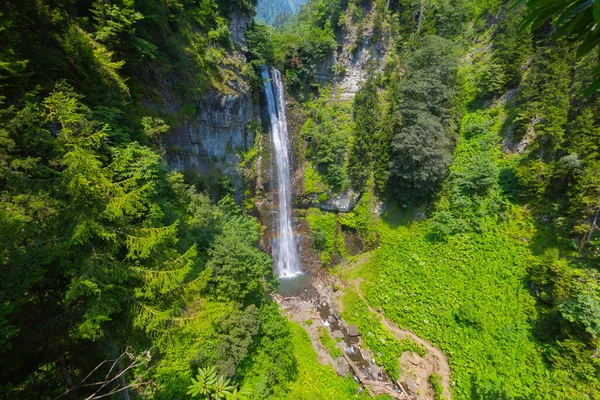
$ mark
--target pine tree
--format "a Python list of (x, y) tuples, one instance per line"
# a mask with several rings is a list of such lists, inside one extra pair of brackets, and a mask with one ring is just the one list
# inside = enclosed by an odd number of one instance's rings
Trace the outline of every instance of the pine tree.
[(371, 76), (365, 82), (356, 95), (353, 106), (353, 118), (355, 122), (355, 131), (353, 143), (349, 155), (349, 174), (355, 186), (360, 188), (365, 184), (379, 148), (378, 140), (379, 136), (380, 109), (378, 91), (375, 78)]

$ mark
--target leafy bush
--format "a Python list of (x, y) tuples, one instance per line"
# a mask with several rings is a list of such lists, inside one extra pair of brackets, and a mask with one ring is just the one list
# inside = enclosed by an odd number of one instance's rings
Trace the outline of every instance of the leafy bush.
[(442, 383), (442, 378), (434, 372), (429, 376), (428, 380), (431, 384), (433, 388), (435, 395), (435, 399), (438, 400), (446, 400), (446, 397), (444, 395), (444, 389)]
[(335, 359), (342, 355), (342, 351), (338, 347), (335, 342), (331, 337), (326, 327), (320, 327), (319, 330), (319, 338), (322, 344), (328, 351), (332, 358)]
[[(305, 109), (309, 116), (302, 129), (301, 134), (308, 144), (306, 153), (311, 165), (315, 167), (322, 178), (325, 188), (333, 192), (345, 190), (349, 184), (346, 159), (352, 134), (353, 125), (350, 114), (350, 104), (339, 100), (329, 101), (330, 89), (326, 89), (321, 94), (319, 100), (306, 103)], [(311, 171), (307, 170), (307, 174)]]
[(328, 266), (331, 262), (333, 256), (336, 250), (336, 219), (335, 214), (323, 212), (319, 210), (310, 208), (307, 213), (306, 218), (313, 235), (315, 248), (319, 251), (321, 261), (323, 266)]

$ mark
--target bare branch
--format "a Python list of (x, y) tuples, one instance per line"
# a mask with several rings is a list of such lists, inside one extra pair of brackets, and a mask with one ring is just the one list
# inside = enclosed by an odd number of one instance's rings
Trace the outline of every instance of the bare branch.
[[(87, 400), (93, 400), (108, 397), (116, 393), (128, 390), (128, 389), (145, 385), (153, 382), (149, 381), (140, 382), (142, 378), (141, 376), (135, 378), (130, 384), (126, 385), (121, 384), (119, 380), (123, 378), (127, 372), (142, 365), (146, 366), (151, 359), (151, 354), (152, 348), (146, 350), (137, 356), (131, 353), (131, 348), (129, 345), (120, 356), (115, 359), (108, 359), (103, 361), (94, 368), (85, 378), (72, 388), (54, 399), (56, 400), (70, 393), (79, 388), (84, 388), (97, 387), (93, 393), (84, 398)], [(112, 363), (103, 380), (91, 383), (85, 383), (92, 375), (108, 363)], [(119, 368), (119, 362), (125, 359), (129, 359), (127, 367), (123, 369)]]

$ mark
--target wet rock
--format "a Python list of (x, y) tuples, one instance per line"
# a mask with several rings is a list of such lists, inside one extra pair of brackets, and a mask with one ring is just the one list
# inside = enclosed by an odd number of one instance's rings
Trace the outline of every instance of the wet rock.
[(333, 211), (348, 212), (352, 211), (358, 202), (360, 198), (360, 194), (349, 189), (344, 192), (336, 194), (332, 196), (327, 200), (319, 203), (319, 208), (326, 211)]
[(332, 315), (329, 315), (327, 319), (327, 321), (331, 324), (335, 323), (336, 322), (336, 318)]
[(340, 358), (340, 360), (336, 368), (336, 372), (339, 376), (344, 377), (350, 372), (350, 366), (347, 361), (343, 358)]
[(333, 338), (336, 339), (343, 339), (344, 337), (343, 333), (340, 331), (333, 331), (332, 334)]
[(350, 337), (356, 337), (361, 335), (358, 332), (356, 325), (350, 325), (348, 329), (348, 333)]
[(417, 385), (415, 381), (410, 378), (407, 378), (406, 381), (406, 386), (408, 391), (414, 394), (416, 394), (418, 389), (417, 390)]
[(332, 307), (330, 311), (333, 316), (338, 320), (342, 319), (341, 318), (340, 312), (334, 307)]
[(313, 74), (315, 79), (317, 83), (330, 83), (334, 76), (334, 72), (333, 70), (335, 62), (334, 54), (332, 53), (327, 56), (321, 62), (317, 64), (313, 70)]
[(319, 196), (315, 194), (303, 195), (297, 196), (294, 200), (296, 207), (305, 208), (315, 207), (325, 211), (338, 212), (348, 212), (352, 211), (360, 199), (361, 194), (348, 189), (344, 192), (336, 193), (326, 193), (330, 197), (325, 200), (319, 200)]

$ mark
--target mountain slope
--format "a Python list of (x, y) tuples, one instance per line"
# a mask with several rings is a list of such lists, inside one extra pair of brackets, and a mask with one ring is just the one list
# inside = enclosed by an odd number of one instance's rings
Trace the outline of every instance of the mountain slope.
[(305, 3), (307, 0), (259, 0), (257, 6), (257, 11), (256, 19), (267, 24), (275, 26), (279, 26), (288, 18), (296, 14), (300, 9), (301, 4)]

